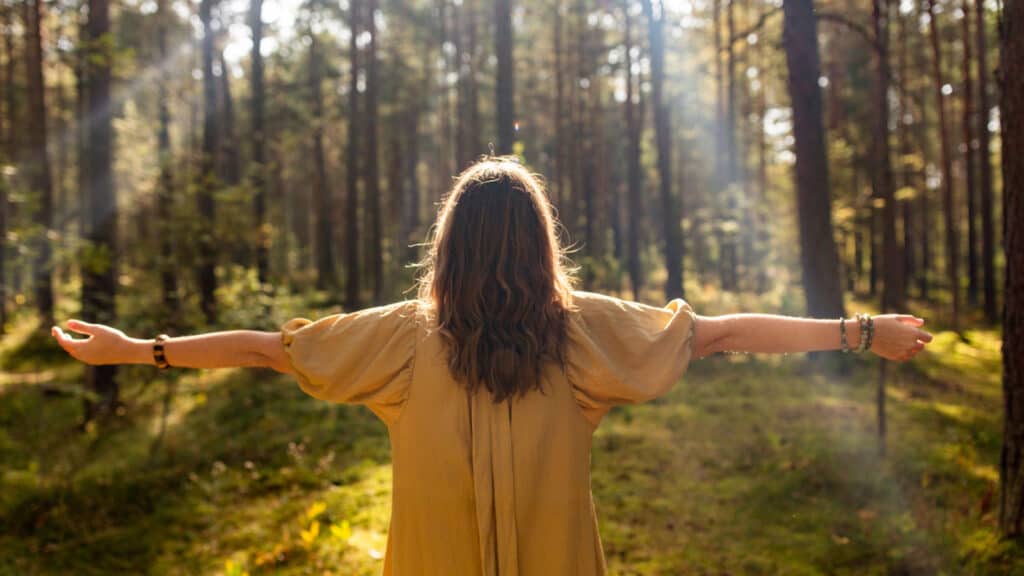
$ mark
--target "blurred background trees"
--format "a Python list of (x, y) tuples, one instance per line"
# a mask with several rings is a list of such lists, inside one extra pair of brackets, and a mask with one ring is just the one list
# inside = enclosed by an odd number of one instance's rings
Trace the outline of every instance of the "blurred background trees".
[[(284, 313), (274, 306), (295, 294), (310, 307), (353, 309), (405, 297), (438, 203), (458, 172), (483, 155), (513, 153), (544, 176), (584, 286), (654, 302), (680, 296), (699, 302), (768, 298), (777, 312), (825, 317), (849, 316), (848, 302), (878, 301), (880, 310), (928, 311), (929, 323), (951, 329), (966, 343), (970, 327), (997, 328), (1005, 301), (1021, 289), (1008, 280), (1005, 231), (1011, 223), (1002, 178), (1014, 149), (1002, 140), (1013, 59), (1004, 57), (1000, 81), (997, 25), (1011, 54), (1017, 4), (981, 0), (873, 0), (870, 4), (815, 0), (134, 0), (0, 0), (0, 332), (30, 316), (43, 328), (69, 314), (145, 332), (275, 326)], [(122, 400), (112, 366), (88, 370), (85, 420), (118, 410)]]

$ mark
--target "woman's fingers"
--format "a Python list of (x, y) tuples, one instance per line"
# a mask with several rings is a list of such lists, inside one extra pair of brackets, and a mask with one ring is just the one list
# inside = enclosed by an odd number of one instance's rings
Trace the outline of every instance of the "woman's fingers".
[(103, 326), (74, 319), (69, 319), (66, 323), (69, 329), (82, 334), (95, 335), (102, 331)]
[(76, 340), (56, 326), (51, 328), (51, 334), (53, 335), (60, 346), (71, 355), (76, 358), (80, 348), (80, 345), (86, 342), (86, 340)]
[(924, 319), (910, 315), (901, 314), (896, 316), (897, 320), (902, 323), (920, 326), (924, 324)]
[(917, 330), (917, 339), (926, 343), (933, 341), (933, 336), (929, 332), (922, 330)]

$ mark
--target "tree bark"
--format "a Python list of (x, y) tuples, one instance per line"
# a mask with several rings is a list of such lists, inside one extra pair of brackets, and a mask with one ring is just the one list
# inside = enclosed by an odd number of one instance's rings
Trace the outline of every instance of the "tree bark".
[(954, 331), (959, 332), (960, 299), (959, 276), (959, 252), (956, 214), (953, 196), (952, 165), (945, 100), (942, 90), (944, 85), (944, 76), (942, 66), (942, 58), (937, 21), (934, 9), (934, 0), (926, 0), (929, 17), (930, 38), (932, 51), (932, 71), (934, 90), (938, 111), (938, 129), (940, 141), (942, 192), (945, 232), (945, 247), (946, 273), (952, 300), (951, 323)]
[(350, 62), (347, 159), (346, 177), (345, 248), (346, 253), (345, 304), (348, 309), (357, 309), (360, 305), (360, 270), (358, 216), (359, 198), (358, 194), (360, 117), (359, 112), (359, 49), (357, 39), (360, 32), (360, 10), (361, 0), (350, 0), (350, 32), (349, 54)]
[(495, 5), (496, 22), (495, 27), (495, 47), (497, 58), (497, 77), (496, 88), (498, 145), (497, 152), (501, 154), (512, 154), (515, 137), (514, 123), (515, 119), (514, 104), (514, 82), (513, 37), (511, 11), (511, 0), (496, 0)]
[(994, 209), (990, 143), (990, 138), (988, 125), (991, 106), (989, 97), (987, 31), (984, 2), (979, 0), (975, 4), (976, 19), (977, 65), (979, 92), (977, 120), (980, 207), (982, 242), (983, 304), (986, 320), (993, 324), (997, 322), (998, 317), (995, 270), (995, 242)]
[(256, 240), (256, 264), (258, 279), (262, 289), (266, 291), (273, 290), (269, 280), (269, 260), (270, 240), (268, 232), (267, 211), (267, 168), (265, 158), (265, 127), (264, 63), (261, 49), (263, 34), (262, 9), (264, 0), (251, 0), (249, 21), (252, 37), (250, 87), (251, 95), (251, 119), (252, 161), (251, 178), (254, 191), (253, 202), (255, 225), (257, 229)]
[(33, 268), (36, 305), (40, 318), (40, 328), (47, 330), (53, 325), (53, 311), (54, 305), (52, 257), (53, 252), (50, 237), (52, 222), (53, 202), (52, 177), (48, 151), (44, 67), (42, 48), (42, 19), (45, 15), (41, 0), (26, 0), (24, 7), (26, 38), (26, 84), (28, 88), (28, 119), (27, 142), (28, 152), (25, 158), (25, 166), (28, 173), (27, 183), (33, 193), (38, 194), (39, 202), (34, 219), (39, 231)]
[(889, 113), (888, 96), (891, 72), (889, 62), (889, 20), (891, 11), (888, 0), (873, 0), (872, 18), (875, 43), (876, 76), (875, 91), (876, 124), (875, 129), (875, 164), (877, 172), (878, 195), (884, 202), (882, 212), (883, 260), (884, 283), (882, 301), (882, 312), (905, 309), (904, 266), (902, 251), (896, 235), (896, 210), (889, 138)]
[[(169, 110), (167, 80), (162, 74), (158, 80), (158, 154), (159, 172), (156, 195), (157, 199), (157, 225), (160, 229), (159, 238), (159, 266), (161, 282), (161, 299), (163, 303), (162, 315), (166, 325), (171, 329), (180, 323), (176, 265), (174, 261), (173, 246), (172, 206), (174, 201), (172, 164), (173, 160), (169, 133), (171, 120)], [(167, 48), (168, 0), (157, 0), (157, 42), (160, 62), (166, 62), (169, 55)]]
[(969, 306), (977, 306), (979, 298), (979, 278), (977, 244), (977, 192), (975, 184), (976, 180), (976, 143), (974, 135), (975, 114), (973, 96), (974, 90), (972, 68), (973, 63), (970, 19), (971, 11), (970, 0), (962, 0), (961, 9), (964, 15), (961, 19), (963, 58), (962, 62), (963, 94), (962, 129), (965, 149), (963, 159), (965, 167), (965, 188), (966, 194), (968, 234), (967, 245), (968, 289), (967, 293)]
[(378, 0), (368, 0), (368, 8), (366, 26), (370, 34), (366, 54), (366, 90), (364, 94), (365, 110), (365, 139), (366, 152), (364, 170), (364, 182), (367, 205), (367, 215), (370, 221), (369, 230), (370, 234), (369, 243), (370, 269), (373, 285), (373, 300), (377, 305), (383, 301), (383, 257), (381, 201), (380, 196), (378, 142), (378, 115), (379, 107), (378, 96), (377, 33), (375, 18), (378, 8)]
[(820, 76), (820, 63), (817, 39), (817, 22), (815, 17), (813, 0), (785, 0), (783, 5), (784, 17), (783, 41), (788, 67), (788, 87), (792, 109), (796, 161), (795, 172), (801, 251), (802, 275), (808, 314), (814, 317), (834, 318), (845, 316), (839, 273), (838, 257), (833, 228), (826, 139), (822, 116), (822, 101), (818, 80)]
[(634, 99), (634, 89), (632, 48), (632, 20), (630, 13), (629, 0), (624, 0), (625, 28), (624, 32), (625, 50), (625, 64), (626, 96), (624, 106), (627, 135), (627, 161), (628, 181), (627, 185), (628, 213), (628, 231), (627, 244), (629, 276), (634, 300), (639, 300), (644, 278), (640, 257), (641, 188), (640, 143), (642, 124)]
[(198, 241), (198, 265), (197, 270), (201, 309), (208, 324), (215, 324), (218, 313), (215, 293), (217, 286), (216, 272), (215, 209), (214, 191), (218, 185), (216, 169), (219, 146), (219, 138), (216, 114), (216, 79), (213, 73), (214, 31), (212, 25), (212, 11), (215, 0), (200, 0), (199, 15), (203, 26), (202, 49), (203, 103), (204, 101), (202, 147), (197, 194), (197, 206), (200, 222), (200, 229)]
[(218, 56), (220, 71), (220, 81), (221, 113), (220, 117), (222, 160), (223, 168), (222, 172), (224, 181), (228, 186), (237, 186), (241, 179), (241, 172), (239, 152), (236, 142), (234, 104), (231, 91), (229, 70), (222, 50), (220, 50)]
[(16, 56), (14, 41), (14, 31), (12, 14), (14, 9), (10, 6), (4, 6), (0, 13), (3, 17), (4, 39), (4, 46), (7, 57), (4, 69), (4, 99), (7, 122), (7, 129), (3, 143), (6, 154), (7, 160), (11, 162), (15, 161), (18, 147), (18, 131), (14, 129), (19, 117), (18, 103), (15, 92), (16, 64), (18, 60)]
[(1024, 147), (1024, 2), (1005, 2), (1002, 16), (1000, 66), (1002, 145), (1002, 165), (1006, 207), (1005, 221), (1006, 229), (1005, 245), (1006, 269), (1004, 284), (1005, 303), (1003, 313), (1003, 348), (1004, 437), (1000, 463), (1000, 526), (1004, 536), (1020, 541), (1024, 540), (1024, 157), (1019, 153)]
[(331, 291), (337, 286), (337, 275), (334, 260), (334, 245), (332, 229), (332, 205), (330, 188), (327, 173), (323, 142), (324, 122), (323, 116), (322, 77), (322, 56), (320, 52), (319, 41), (315, 33), (310, 32), (310, 52), (309, 81), (312, 115), (312, 148), (314, 168), (314, 177), (313, 189), (315, 209), (315, 244), (317, 279), (317, 289)]
[[(83, 208), (87, 238), (92, 253), (83, 266), (82, 283), (82, 317), (85, 321), (112, 324), (116, 321), (115, 303), (118, 253), (116, 227), (118, 214), (116, 193), (113, 179), (112, 128), (110, 90), (113, 57), (112, 48), (106, 40), (111, 32), (108, 0), (89, 0), (89, 7), (86, 31), (87, 52), (85, 136), (85, 155), (80, 161), (88, 165), (88, 176), (84, 184), (85, 198), (89, 201)], [(86, 375), (87, 383), (100, 399), (98, 406), (87, 400), (85, 407), (85, 418), (88, 422), (96, 416), (109, 414), (118, 402), (118, 386), (115, 379), (116, 365), (88, 367)]]
[(659, 178), (659, 189), (664, 230), (664, 250), (667, 273), (665, 288), (665, 296), (668, 300), (684, 297), (682, 261), (683, 251), (679, 217), (675, 199), (672, 193), (671, 154), (671, 122), (668, 107), (664, 100), (665, 55), (664, 38), (664, 5), (659, 2), (656, 13), (651, 0), (643, 0), (643, 7), (647, 18), (651, 52), (652, 98), (654, 111), (653, 115), (657, 153), (657, 163)]

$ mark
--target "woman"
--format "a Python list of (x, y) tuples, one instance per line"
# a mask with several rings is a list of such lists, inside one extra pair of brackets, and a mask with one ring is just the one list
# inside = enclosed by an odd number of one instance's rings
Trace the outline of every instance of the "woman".
[(384, 573), (399, 575), (604, 575), (605, 565), (590, 488), (589, 466), (592, 433), (612, 406), (649, 400), (665, 394), (682, 376), (690, 360), (722, 351), (777, 353), (840, 349), (845, 343), (856, 348), (873, 336), (869, 349), (888, 360), (910, 360), (932, 339), (917, 317), (889, 314), (854, 322), (753, 314), (698, 316), (682, 298), (660, 308), (572, 289), (548, 199), (540, 181), (512, 158), (486, 158), (461, 174), (440, 210), (416, 299), (312, 321), (298, 317), (285, 323), (279, 332), (231, 331), (168, 339), (160, 342), (130, 338), (114, 328), (71, 320), (67, 328), (88, 338), (74, 339), (55, 326), (53, 336), (73, 357), (91, 364), (139, 363), (201, 368), (263, 366), (294, 375), (303, 391), (326, 401), (365, 404), (388, 426), (393, 455), (393, 506)]

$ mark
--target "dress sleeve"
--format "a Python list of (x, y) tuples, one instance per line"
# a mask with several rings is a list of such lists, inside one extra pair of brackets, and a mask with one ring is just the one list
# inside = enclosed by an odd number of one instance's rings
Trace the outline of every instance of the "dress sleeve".
[(578, 293), (574, 300), (578, 309), (574, 317), (569, 356), (569, 375), (575, 397), (586, 418), (596, 427), (607, 412), (615, 405), (643, 402), (665, 395), (685, 372), (691, 359), (696, 317), (691, 305), (682, 299), (674, 299), (662, 308), (596, 294)]
[(310, 396), (335, 403), (353, 403), (366, 405), (388, 424), (396, 421), (409, 392), (417, 335), (415, 305), (408, 301), (349, 313), (334, 314), (314, 321), (303, 318), (293, 318), (281, 326), (282, 342), (300, 388)]

